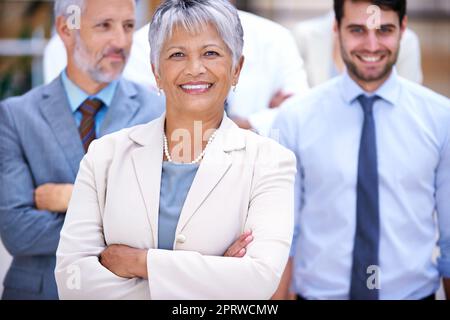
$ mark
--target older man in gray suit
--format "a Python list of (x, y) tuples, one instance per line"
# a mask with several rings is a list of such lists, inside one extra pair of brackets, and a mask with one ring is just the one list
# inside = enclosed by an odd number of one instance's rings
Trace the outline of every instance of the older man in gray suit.
[(4, 281), (3, 299), (58, 299), (54, 276), (55, 256), (60, 232), (80, 162), (92, 140), (123, 128), (153, 120), (163, 112), (165, 102), (155, 94), (131, 82), (120, 78), (130, 51), (135, 20), (135, 0), (56, 0), (55, 5), (56, 25), (59, 36), (63, 39), (68, 55), (68, 65), (59, 77), (48, 85), (36, 88), (23, 96), (9, 99), (0, 104), (0, 232), (3, 243), (13, 257), (13, 261)]

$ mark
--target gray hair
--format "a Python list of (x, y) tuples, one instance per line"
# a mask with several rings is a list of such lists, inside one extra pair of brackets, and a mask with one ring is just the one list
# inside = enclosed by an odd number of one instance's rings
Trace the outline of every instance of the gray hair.
[(199, 32), (203, 30), (208, 23), (212, 23), (215, 27), (232, 54), (233, 66), (237, 64), (242, 54), (243, 47), (244, 43), (242, 26), (236, 8), (227, 0), (167, 0), (159, 6), (154, 15), (149, 28), (149, 40), (151, 51), (151, 62), (158, 71), (159, 59), (163, 44), (167, 39), (171, 37), (174, 27), (178, 25), (189, 31)]
[(55, 0), (54, 8), (54, 12), (55, 18), (60, 16), (64, 16), (66, 17), (71, 13), (69, 12), (68, 11), (69, 7), (73, 5), (77, 6), (82, 10), (84, 9), (85, 5), (85, 0)]

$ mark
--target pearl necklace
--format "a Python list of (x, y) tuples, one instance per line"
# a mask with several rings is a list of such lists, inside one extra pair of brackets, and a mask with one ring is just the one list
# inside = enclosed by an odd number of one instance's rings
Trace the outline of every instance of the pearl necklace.
[[(197, 158), (190, 162), (190, 164), (195, 164), (201, 161), (205, 154), (206, 150), (211, 143), (214, 139), (217, 133), (217, 129), (209, 138), (207, 143), (205, 147), (201, 153)], [(164, 134), (164, 153), (168, 161), (169, 162), (173, 162), (173, 161), (170, 155), (168, 146), (168, 142), (165, 132)]]

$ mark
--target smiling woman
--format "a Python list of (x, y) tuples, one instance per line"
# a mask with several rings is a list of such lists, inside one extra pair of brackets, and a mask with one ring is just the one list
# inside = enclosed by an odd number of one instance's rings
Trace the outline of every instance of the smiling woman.
[[(56, 276), (60, 299), (269, 299), (275, 291), (288, 258), (293, 229), (293, 191), (296, 168), (294, 155), (274, 141), (238, 128), (224, 113), (224, 104), (231, 87), (237, 84), (242, 66), (243, 31), (236, 10), (227, 0), (167, 0), (157, 10), (150, 26), (151, 63), (159, 88), (165, 92), (167, 112), (160, 118), (147, 124), (118, 132), (92, 143), (88, 153), (82, 161), (62, 232), (57, 254)], [(74, 265), (79, 272), (73, 275)]]

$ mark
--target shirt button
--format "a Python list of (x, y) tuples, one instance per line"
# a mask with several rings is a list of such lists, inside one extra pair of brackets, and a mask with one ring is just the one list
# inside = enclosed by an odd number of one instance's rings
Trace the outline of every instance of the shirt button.
[(186, 239), (186, 238), (187, 237), (182, 234), (178, 234), (176, 238), (176, 241), (179, 243), (185, 243)]

